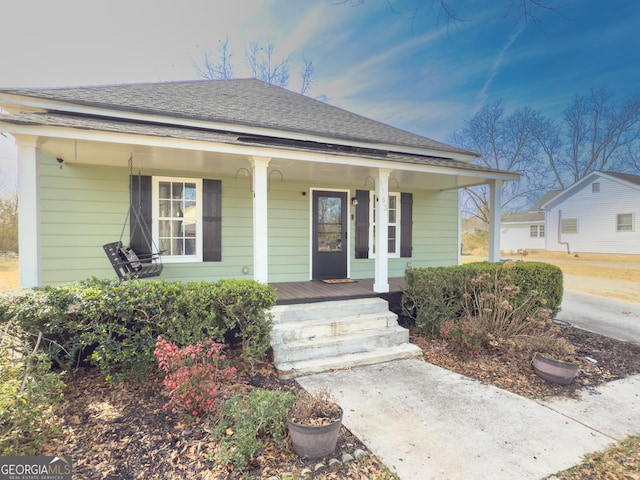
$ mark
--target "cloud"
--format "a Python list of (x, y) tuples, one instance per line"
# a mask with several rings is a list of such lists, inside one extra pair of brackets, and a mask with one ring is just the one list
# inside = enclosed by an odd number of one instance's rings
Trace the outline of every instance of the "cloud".
[(483, 86), (477, 95), (478, 100), (478, 104), (477, 108), (479, 109), (486, 103), (487, 97), (487, 92), (491, 86), (496, 76), (501, 69), (508, 51), (523, 32), (525, 28), (525, 24), (521, 24), (514, 34), (513, 33), (502, 47), (494, 62), (487, 78)]

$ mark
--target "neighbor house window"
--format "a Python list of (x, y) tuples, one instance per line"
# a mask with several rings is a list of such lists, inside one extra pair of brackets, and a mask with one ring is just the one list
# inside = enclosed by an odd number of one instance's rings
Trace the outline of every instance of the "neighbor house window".
[(561, 233), (566, 234), (578, 233), (578, 220), (574, 218), (569, 218), (565, 219), (561, 219)]
[(624, 214), (618, 214), (617, 217), (616, 227), (616, 231), (620, 232), (633, 231), (633, 214), (629, 213)]
[[(400, 257), (400, 193), (389, 193), (389, 199), (388, 244), (388, 252), (390, 257)], [(376, 223), (377, 223), (375, 194), (371, 191), (370, 202), (370, 209), (371, 207), (370, 217), (372, 221), (370, 224), (369, 247), (370, 257), (373, 257), (375, 253), (375, 245)]]
[(184, 261), (202, 261), (203, 243), (202, 179), (193, 179), (158, 177), (153, 177), (153, 237), (161, 252), (164, 259)]
[(600, 192), (600, 184), (599, 182), (596, 182), (592, 183), (592, 191), (593, 193), (597, 193)]
[(530, 228), (530, 237), (535, 238), (533, 237), (538, 237), (538, 226), (536, 225), (531, 225)]
[(544, 236), (545, 238), (545, 225), (539, 225), (539, 237), (543, 238)]

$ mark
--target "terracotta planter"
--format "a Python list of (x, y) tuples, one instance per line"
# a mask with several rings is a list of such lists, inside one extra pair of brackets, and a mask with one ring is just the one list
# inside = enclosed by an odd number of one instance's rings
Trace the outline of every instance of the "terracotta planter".
[(561, 362), (544, 356), (540, 354), (536, 353), (533, 358), (532, 364), (535, 372), (542, 378), (550, 382), (562, 385), (566, 385), (570, 384), (578, 373), (579, 365), (574, 363)]
[(287, 418), (286, 421), (288, 427), (293, 449), (298, 456), (309, 458), (317, 458), (331, 455), (335, 450), (342, 421), (342, 415), (339, 420), (327, 425), (319, 426), (311, 426), (301, 425), (293, 422)]

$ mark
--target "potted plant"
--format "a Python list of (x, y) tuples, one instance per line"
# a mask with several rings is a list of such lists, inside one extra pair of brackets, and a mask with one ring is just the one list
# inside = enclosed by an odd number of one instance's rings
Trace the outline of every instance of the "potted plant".
[(289, 411), (286, 420), (292, 444), (293, 449), (297, 455), (309, 458), (317, 458), (329, 455), (334, 452), (342, 422), (343, 409), (333, 401), (328, 390), (324, 389), (313, 393), (301, 389), (297, 394), (293, 405)]
[(550, 382), (562, 385), (567, 385), (571, 383), (578, 373), (579, 364), (574, 361), (575, 357), (575, 349), (563, 338), (554, 338), (548, 342), (545, 351), (539, 351), (534, 354), (532, 361), (532, 365), (535, 372), (542, 378)]

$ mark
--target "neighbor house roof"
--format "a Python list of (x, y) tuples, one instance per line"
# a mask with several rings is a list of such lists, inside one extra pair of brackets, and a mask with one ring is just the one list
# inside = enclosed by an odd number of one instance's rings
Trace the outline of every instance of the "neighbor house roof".
[(502, 217), (501, 221), (504, 225), (504, 223), (531, 223), (544, 222), (544, 213), (515, 213), (511, 214), (508, 214)]
[(594, 180), (598, 177), (607, 178), (627, 184), (633, 188), (640, 187), (640, 176), (630, 174), (614, 172), (594, 171), (578, 181), (564, 190), (560, 191), (554, 196), (547, 200), (542, 206), (542, 208), (548, 208), (552, 205), (556, 204), (571, 195), (585, 184)]
[[(18, 97), (37, 100), (50, 113), (80, 111), (79, 107), (99, 109), (106, 115), (111, 111), (167, 117), (171, 123), (180, 124), (174, 120), (205, 122), (227, 126), (231, 130), (250, 128), (268, 129), (296, 134), (298, 139), (308, 136), (315, 140), (319, 137), (377, 145), (396, 146), (392, 150), (423, 149), (467, 156), (472, 160), (476, 153), (439, 142), (356, 114), (328, 104), (255, 79), (234, 79), (230, 80), (208, 80), (62, 88), (28, 89), (0, 89), (0, 101)], [(12, 121), (35, 122), (45, 117), (30, 117), (20, 118), (22, 114), (17, 114)]]

